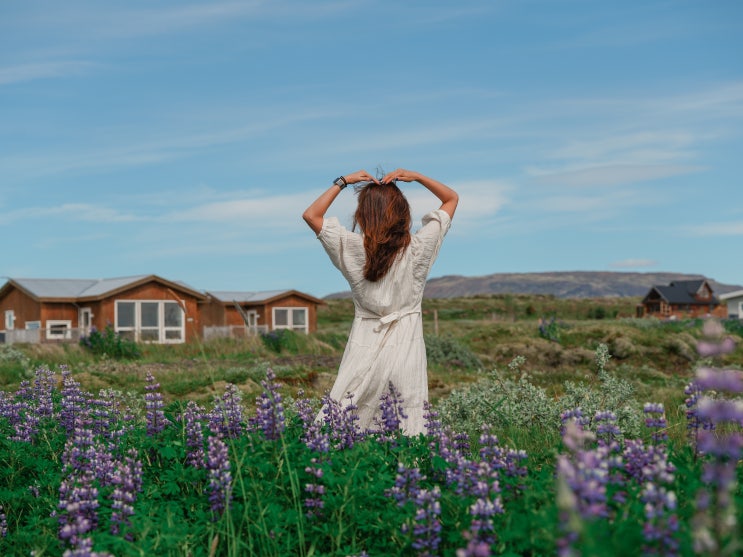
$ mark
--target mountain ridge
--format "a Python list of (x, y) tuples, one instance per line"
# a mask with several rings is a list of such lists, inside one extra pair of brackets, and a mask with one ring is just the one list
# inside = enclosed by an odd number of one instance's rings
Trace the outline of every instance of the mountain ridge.
[[(425, 285), (424, 298), (446, 298), (493, 294), (529, 294), (552, 295), (559, 298), (586, 298), (643, 296), (654, 286), (667, 285), (673, 281), (706, 279), (716, 295), (737, 290), (743, 290), (743, 286), (721, 283), (704, 275), (666, 272), (573, 271), (555, 271), (557, 272), (501, 273), (471, 277), (456, 275), (450, 275), (429, 279)], [(329, 294), (325, 299), (347, 298), (351, 296), (350, 291)]]

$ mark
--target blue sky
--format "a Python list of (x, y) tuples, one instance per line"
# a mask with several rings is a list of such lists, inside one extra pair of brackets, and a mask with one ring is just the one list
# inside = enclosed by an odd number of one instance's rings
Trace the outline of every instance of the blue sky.
[[(361, 169), (412, 168), (449, 184), (460, 193), (460, 207), (431, 276), (571, 270), (662, 271), (703, 274), (722, 282), (743, 285), (743, 187), (740, 180), (743, 131), (743, 3), (732, 1), (381, 1), (345, 0), (56, 2), (30, 1), (0, 4), (0, 276), (86, 278), (155, 274), (205, 290), (265, 290), (294, 287), (319, 297), (348, 288), (301, 217), (301, 211), (339, 175)], [(439, 204), (421, 186), (405, 185), (416, 219)], [(349, 224), (355, 200), (349, 187), (329, 212)]]

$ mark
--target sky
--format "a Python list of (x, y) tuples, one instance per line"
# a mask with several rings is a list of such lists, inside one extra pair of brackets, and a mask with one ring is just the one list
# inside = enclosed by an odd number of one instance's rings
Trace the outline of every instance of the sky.
[[(0, 284), (9, 278), (106, 278), (152, 274), (205, 291), (296, 289), (318, 297), (349, 289), (300, 215), (340, 175), (363, 169), (373, 174), (405, 167), (442, 181), (460, 193), (460, 204), (431, 276), (574, 270), (698, 273), (727, 284), (743, 284), (743, 183), (743, 3), (737, 1), (451, 0), (106, 1), (0, 1)], [(402, 185), (416, 222), (440, 203), (424, 188), (416, 183)], [(327, 212), (350, 228), (356, 197), (348, 187)]]

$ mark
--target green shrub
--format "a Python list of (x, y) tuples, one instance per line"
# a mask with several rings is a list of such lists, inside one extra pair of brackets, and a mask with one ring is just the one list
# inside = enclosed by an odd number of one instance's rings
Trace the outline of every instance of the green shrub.
[(94, 328), (88, 336), (83, 336), (80, 340), (80, 345), (99, 356), (105, 356), (116, 359), (136, 359), (141, 357), (141, 353), (136, 343), (130, 340), (124, 338), (119, 334), (109, 325), (102, 332)]
[(594, 383), (565, 382), (563, 395), (556, 399), (548, 394), (544, 388), (534, 385), (528, 373), (519, 373), (526, 359), (518, 355), (509, 365), (509, 375), (519, 377), (515, 380), (495, 371), (486, 377), (464, 389), (456, 390), (437, 406), (443, 422), (466, 431), (476, 431), (483, 422), (489, 424), (495, 429), (525, 428), (532, 432), (537, 443), (559, 429), (561, 413), (579, 407), (585, 417), (591, 418), (599, 411), (612, 411), (617, 417), (617, 424), (625, 436), (634, 437), (639, 436), (642, 430), (642, 408), (635, 398), (635, 389), (631, 384), (608, 373), (605, 368), (611, 357), (605, 344), (600, 344), (595, 351), (598, 381)]
[(298, 352), (298, 334), (290, 329), (278, 329), (265, 333), (261, 333), (261, 338), (265, 346), (270, 350), (276, 353), (279, 353), (285, 350), (294, 353)]
[(473, 351), (463, 344), (450, 337), (429, 336), (425, 336), (426, 353), (428, 362), (432, 364), (450, 366), (468, 370), (475, 370), (480, 369), (482, 365), (480, 360)]

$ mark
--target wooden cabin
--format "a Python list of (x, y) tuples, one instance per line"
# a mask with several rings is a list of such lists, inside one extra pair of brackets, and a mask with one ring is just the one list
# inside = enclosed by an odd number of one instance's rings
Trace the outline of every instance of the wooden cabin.
[(653, 286), (643, 299), (638, 309), (638, 317), (655, 317), (665, 319), (681, 319), (713, 316), (722, 318), (727, 317), (727, 307), (721, 305), (719, 300), (714, 294), (707, 280), (703, 279), (675, 281), (666, 286)]
[(166, 343), (184, 343), (200, 334), (200, 303), (206, 300), (205, 294), (181, 283), (169, 281), (155, 275), (138, 276), (108, 279), (11, 279), (0, 288), (0, 315), (4, 316), (0, 335), (5, 343), (22, 342), (34, 343), (76, 341), (94, 329), (102, 330), (109, 326), (126, 338), (139, 342)]
[(202, 306), (204, 338), (215, 336), (239, 336), (282, 329), (287, 329), (307, 333), (315, 332), (317, 328), (317, 308), (323, 301), (308, 294), (293, 290), (275, 290), (256, 292), (232, 291), (207, 291), (208, 301)]

